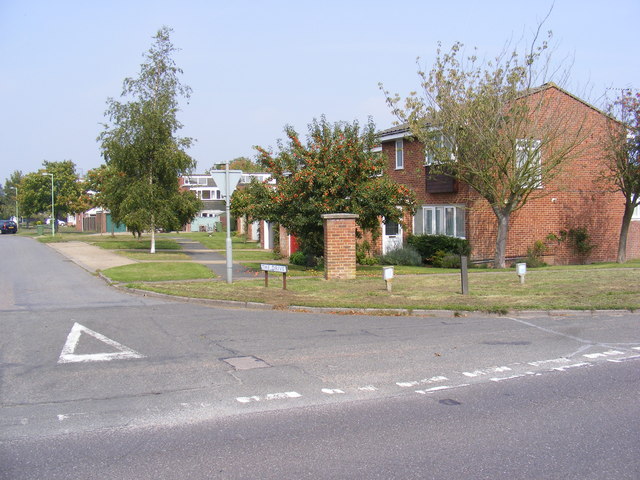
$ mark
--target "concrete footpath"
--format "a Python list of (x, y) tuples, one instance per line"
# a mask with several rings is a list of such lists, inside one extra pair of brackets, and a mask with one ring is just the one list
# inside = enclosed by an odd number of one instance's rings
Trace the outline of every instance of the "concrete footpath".
[(113, 252), (84, 242), (74, 241), (69, 242), (47, 243), (47, 245), (83, 268), (91, 272), (102, 271), (114, 267), (137, 263), (136, 261)]

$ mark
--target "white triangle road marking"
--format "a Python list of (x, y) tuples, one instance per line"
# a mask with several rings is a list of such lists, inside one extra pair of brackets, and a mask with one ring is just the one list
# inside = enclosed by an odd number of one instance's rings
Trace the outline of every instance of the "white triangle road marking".
[[(99, 333), (85, 327), (76, 322), (73, 326), (68, 336), (65, 344), (58, 359), (58, 363), (89, 362), (109, 361), (113, 360), (124, 359), (144, 358), (144, 356), (133, 350)], [(90, 354), (76, 354), (74, 353), (82, 333), (87, 334), (100, 341), (118, 350), (119, 352)]]

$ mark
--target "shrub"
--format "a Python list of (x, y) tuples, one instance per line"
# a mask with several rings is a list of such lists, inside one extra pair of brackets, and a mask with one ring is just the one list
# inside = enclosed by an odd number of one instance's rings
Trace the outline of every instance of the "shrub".
[(585, 227), (580, 227), (575, 229), (570, 229), (568, 233), (569, 238), (571, 241), (576, 252), (580, 255), (587, 255), (596, 245), (591, 243), (591, 239), (590, 235)]
[(379, 263), (379, 260), (375, 257), (371, 256), (371, 250), (369, 242), (366, 240), (356, 245), (356, 260), (358, 264), (363, 265), (375, 265)]
[(386, 265), (418, 266), (422, 265), (422, 259), (420, 255), (413, 247), (408, 246), (406, 247), (402, 247), (389, 252), (381, 257), (380, 258), (380, 263)]
[(306, 255), (301, 251), (297, 251), (292, 254), (291, 254), (289, 258), (289, 262), (290, 264), (303, 266), (306, 265)]
[(430, 263), (432, 258), (440, 251), (447, 254), (460, 255), (469, 255), (471, 251), (471, 247), (468, 240), (444, 235), (410, 235), (407, 241), (408, 245), (413, 247), (420, 255), (424, 263)]
[(314, 256), (313, 254), (305, 253), (302, 251), (297, 251), (292, 254), (289, 258), (289, 263), (295, 265), (303, 266), (313, 268), (323, 268), (323, 257)]
[(533, 268), (546, 266), (546, 263), (542, 259), (543, 254), (545, 253), (546, 249), (545, 243), (539, 240), (535, 242), (533, 246), (528, 248), (526, 257), (525, 261), (528, 268)]
[(461, 264), (460, 255), (455, 254), (446, 252), (442, 250), (438, 250), (429, 260), (433, 267), (440, 268), (460, 268)]

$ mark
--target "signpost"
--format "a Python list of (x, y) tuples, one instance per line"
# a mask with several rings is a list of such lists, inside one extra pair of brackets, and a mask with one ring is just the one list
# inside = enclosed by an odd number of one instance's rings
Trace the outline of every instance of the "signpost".
[(265, 272), (265, 287), (268, 287), (268, 276), (269, 272), (283, 273), (283, 290), (286, 290), (286, 277), (288, 270), (288, 266), (280, 264), (261, 264), (261, 270)]

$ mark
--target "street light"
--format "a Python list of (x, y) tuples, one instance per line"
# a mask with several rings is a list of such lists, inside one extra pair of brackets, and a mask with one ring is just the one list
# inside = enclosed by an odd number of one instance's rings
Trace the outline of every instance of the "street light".
[(53, 173), (42, 173), (43, 176), (50, 176), (51, 178), (51, 222), (52, 236), (55, 236), (55, 227), (54, 206), (54, 177)]

